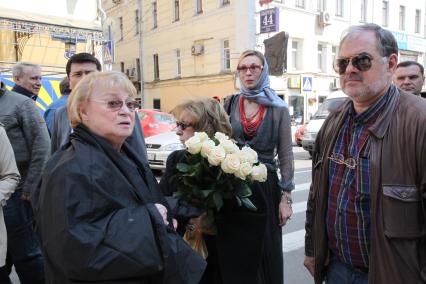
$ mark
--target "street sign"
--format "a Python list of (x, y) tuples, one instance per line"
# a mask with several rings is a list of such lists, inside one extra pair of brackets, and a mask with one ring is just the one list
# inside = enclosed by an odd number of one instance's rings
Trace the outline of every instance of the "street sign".
[(279, 30), (279, 11), (278, 7), (274, 7), (276, 8), (267, 9), (260, 11), (260, 33), (264, 33), (275, 32)]
[(312, 77), (306, 76), (307, 77), (302, 77), (302, 91), (305, 92), (312, 92), (313, 88), (312, 87)]

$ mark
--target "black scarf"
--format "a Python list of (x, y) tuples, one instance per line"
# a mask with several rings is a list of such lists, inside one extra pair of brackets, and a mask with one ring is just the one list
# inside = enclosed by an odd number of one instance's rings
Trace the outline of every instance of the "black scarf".
[(13, 91), (26, 96), (36, 101), (38, 96), (33, 93), (30, 91), (16, 84), (15, 84), (12, 90)]
[(75, 128), (73, 133), (70, 136), (70, 141), (76, 140), (89, 145), (103, 152), (111, 161), (129, 182), (133, 186), (132, 190), (135, 197), (136, 198), (144, 203), (160, 203), (167, 207), (167, 203), (162, 195), (157, 182), (151, 171), (138, 157), (135, 151), (131, 148), (127, 142), (124, 143), (121, 149), (122, 153), (121, 153), (113, 148), (109, 141), (91, 132), (88, 128), (81, 124)]

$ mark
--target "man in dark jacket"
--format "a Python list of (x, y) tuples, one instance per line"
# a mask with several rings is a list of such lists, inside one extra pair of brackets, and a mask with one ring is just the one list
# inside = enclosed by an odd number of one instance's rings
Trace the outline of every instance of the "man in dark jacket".
[(426, 283), (426, 127), (426, 102), (421, 98), (400, 92), (391, 82), (397, 63), (398, 47), (392, 33), (373, 23), (349, 28), (342, 38), (338, 57), (334, 63), (334, 69), (339, 73), (342, 90), (351, 98), (328, 117), (318, 135), (314, 149), (312, 181), (306, 214), (305, 259), (304, 263), (317, 283), (344, 283)]
[(21, 181), (4, 208), (4, 215), (8, 238), (7, 242), (8, 248), (6, 265), (0, 268), (0, 283), (10, 283), (9, 276), (13, 264), (22, 283), (44, 283), (44, 276), (43, 259), (37, 238), (33, 228), (33, 216), (29, 196), (36, 186), (50, 151), (50, 143), (45, 122), (41, 116), (37, 107), (33, 101), (25, 96), (14, 92), (7, 91), (4, 84), (0, 82), (1, 86), (0, 93), (0, 121), (4, 126), (8, 137), (12, 145), (18, 168), (21, 175)]
[(39, 65), (23, 62), (18, 62), (12, 69), (13, 74), (13, 78), (15, 85), (12, 90), (13, 91), (19, 93), (28, 97), (35, 101), (41, 88), (41, 79), (42, 81), (41, 73), (41, 69)]

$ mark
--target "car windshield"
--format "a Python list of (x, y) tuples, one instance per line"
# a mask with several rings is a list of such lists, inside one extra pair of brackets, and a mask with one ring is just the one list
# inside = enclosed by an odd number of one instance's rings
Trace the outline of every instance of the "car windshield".
[(157, 122), (169, 124), (171, 124), (175, 123), (175, 121), (173, 117), (171, 116), (160, 114), (154, 114), (154, 120)]
[(329, 114), (331, 109), (332, 110), (336, 109), (348, 98), (343, 97), (339, 97), (341, 98), (327, 99), (319, 106), (319, 107), (316, 113), (314, 114), (313, 119), (319, 119), (326, 118)]

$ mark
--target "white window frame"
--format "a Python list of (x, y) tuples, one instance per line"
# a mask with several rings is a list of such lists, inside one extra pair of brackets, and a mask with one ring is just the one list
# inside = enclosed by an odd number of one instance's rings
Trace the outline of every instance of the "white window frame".
[(291, 70), (300, 70), (301, 60), (301, 55), (302, 41), (297, 39), (292, 39), (291, 46), (291, 57), (290, 55), (291, 61)]
[(306, 6), (305, 0), (295, 0), (295, 7), (298, 8), (305, 9), (305, 4)]
[(405, 25), (406, 11), (406, 7), (404, 5), (400, 5), (399, 8), (399, 30), (404, 31), (405, 31)]
[(326, 11), (327, 9), (327, 0), (317, 0), (317, 11), (319, 12)]
[(361, 4), (360, 2), (360, 22), (364, 22), (363, 23), (367, 22), (367, 18), (368, 4), (368, 0), (360, 0)]
[(326, 63), (325, 65), (326, 59), (326, 44), (319, 42), (317, 45), (317, 67), (320, 72), (326, 72)]
[(221, 45), (221, 53), (222, 61), (221, 59), (222, 65), (221, 67), (222, 71), (230, 71), (230, 43), (229, 39), (223, 39)]
[(420, 33), (421, 29), (421, 11), (420, 9), (416, 9), (415, 12), (415, 25), (414, 32), (416, 33)]
[(387, 27), (389, 23), (389, 1), (382, 1), (382, 26)]
[(226, 6), (230, 5), (230, 0), (220, 0), (220, 7)]
[(336, 10), (335, 15), (339, 17), (343, 17), (344, 7), (344, 1), (342, 0), (336, 0)]

